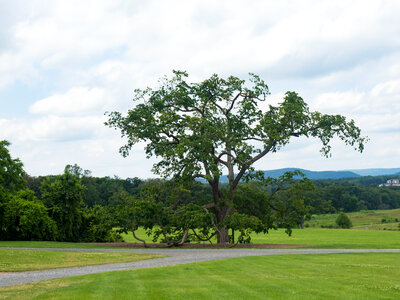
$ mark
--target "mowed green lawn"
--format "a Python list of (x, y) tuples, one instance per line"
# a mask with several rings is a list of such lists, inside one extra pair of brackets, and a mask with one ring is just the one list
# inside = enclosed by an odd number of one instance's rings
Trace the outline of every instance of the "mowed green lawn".
[(95, 245), (84, 243), (62, 242), (46, 241), (0, 241), (0, 250), (2, 246), (3, 247), (15, 247), (36, 248), (82, 248), (86, 249), (93, 248), (110, 248), (108, 247), (107, 247)]
[(71, 267), (105, 264), (121, 262), (130, 262), (161, 257), (161, 255), (134, 253), (87, 252), (55, 251), (40, 251), (18, 250), (8, 250), (0, 249), (0, 272), (11, 272), (37, 270)]
[[(332, 229), (310, 228), (304, 229), (294, 229), (292, 235), (288, 236), (283, 229), (276, 230), (272, 230), (267, 234), (252, 234), (252, 243), (294, 244), (309, 245), (313, 248), (373, 248), (377, 249), (382, 248), (400, 248), (400, 231), (385, 231), (365, 230), (343, 229)], [(146, 235), (144, 230), (137, 230), (137, 236), (145, 239), (149, 242), (151, 242), (151, 238)], [(132, 234), (124, 234), (123, 237), (126, 242), (139, 242), (132, 237)]]
[(167, 267), (105, 273), (60, 279), (11, 287), (0, 288), (0, 299), (208, 299), (371, 299), (400, 299), (400, 254), (326, 254), (324, 255), (285, 255), (238, 258)]

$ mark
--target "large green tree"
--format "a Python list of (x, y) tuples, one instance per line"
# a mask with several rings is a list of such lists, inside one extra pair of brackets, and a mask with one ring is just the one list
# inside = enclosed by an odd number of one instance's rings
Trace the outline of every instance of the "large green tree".
[[(187, 81), (188, 73), (174, 70), (174, 76), (170, 78), (165, 77), (160, 80), (160, 87), (135, 90), (134, 100), (137, 105), (124, 116), (119, 112), (108, 113), (109, 119), (106, 125), (121, 130), (122, 136), (127, 138), (127, 143), (119, 150), (123, 156), (127, 156), (133, 145), (139, 142), (147, 143), (145, 150), (148, 156), (156, 156), (161, 160), (152, 167), (155, 173), (167, 177), (173, 176), (182, 180), (190, 180), (196, 178), (203, 178), (210, 184), (213, 194), (213, 200), (203, 208), (215, 213), (217, 228), (218, 242), (225, 243), (229, 241), (228, 231), (224, 220), (235, 213), (233, 202), (235, 192), (242, 177), (254, 170), (254, 164), (268, 154), (279, 150), (295, 137), (316, 137), (322, 142), (321, 153), (326, 156), (330, 155), (330, 142), (336, 136), (357, 150), (363, 151), (365, 138), (361, 136), (361, 130), (351, 121), (340, 115), (329, 115), (310, 111), (305, 101), (296, 92), (287, 92), (279, 105), (269, 105), (267, 110), (262, 110), (259, 104), (266, 101), (269, 94), (268, 86), (258, 75), (250, 74), (249, 82), (232, 76), (225, 79), (215, 75), (199, 83), (191, 83)], [(220, 178), (223, 173), (228, 173), (229, 184), (226, 192), (221, 189)]]

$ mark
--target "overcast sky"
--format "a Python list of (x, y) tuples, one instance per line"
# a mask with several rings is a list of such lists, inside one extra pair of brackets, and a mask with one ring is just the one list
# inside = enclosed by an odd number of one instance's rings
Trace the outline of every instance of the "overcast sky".
[(193, 82), (204, 79), (215, 73), (223, 76), (234, 75), (244, 79), (250, 71), (259, 74), (270, 87), (272, 103), (278, 102), (286, 91), (297, 91), (313, 109), (326, 113), (339, 113), (353, 119), (370, 141), (362, 154), (345, 147), (342, 143), (335, 141), (331, 159), (324, 158), (319, 154), (320, 145), (317, 140), (297, 139), (280, 152), (266, 157), (256, 165), (260, 169), (295, 167), (313, 170), (332, 170), (400, 167), (400, 1), (231, 1), (102, 1), (36, 1), (0, 0), (0, 140), (5, 139), (12, 143), (10, 149), (12, 157), (20, 157), (30, 175), (60, 174), (66, 164), (76, 163), (96, 176), (155, 177), (151, 170), (154, 159), (147, 160), (142, 145), (136, 145), (128, 158), (120, 157), (118, 150), (124, 143), (118, 132), (104, 126), (104, 111), (125, 111), (134, 105), (131, 101), (134, 89), (155, 85), (161, 76), (171, 74), (172, 69), (187, 70)]

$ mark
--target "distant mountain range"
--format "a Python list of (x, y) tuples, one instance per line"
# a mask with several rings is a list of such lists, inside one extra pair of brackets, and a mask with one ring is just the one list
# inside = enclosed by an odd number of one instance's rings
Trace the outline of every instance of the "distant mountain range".
[(353, 172), (362, 176), (373, 176), (392, 175), (400, 175), (400, 168), (374, 168), (370, 169), (360, 169), (348, 170), (352, 172)]
[[(282, 169), (269, 170), (263, 171), (265, 177), (277, 178), (283, 174), (288, 171), (300, 170), (308, 178), (313, 180), (324, 179), (332, 179), (351, 178), (365, 176), (370, 176), (393, 175), (400, 175), (400, 168), (393, 168), (387, 169), (383, 168), (365, 169), (346, 170), (338, 171), (314, 171), (297, 168), (284, 168)], [(220, 183), (227, 183), (229, 178), (225, 175), (220, 178)]]

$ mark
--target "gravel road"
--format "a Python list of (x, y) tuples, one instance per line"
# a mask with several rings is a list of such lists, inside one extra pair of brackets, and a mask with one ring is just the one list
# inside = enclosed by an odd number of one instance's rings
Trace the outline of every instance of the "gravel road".
[(18, 272), (0, 273), (0, 287), (9, 286), (58, 278), (82, 275), (105, 272), (145, 268), (159, 267), (183, 264), (229, 258), (250, 256), (269, 255), (308, 254), (352, 253), (400, 253), (400, 249), (92, 249), (58, 248), (11, 248), (1, 247), (0, 249), (31, 250), (34, 251), (76, 251), (99, 252), (118, 252), (149, 253), (166, 255), (169, 257), (126, 263), (118, 263), (102, 265), (82, 267), (65, 268), (37, 271)]

